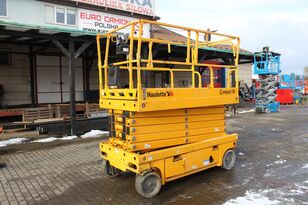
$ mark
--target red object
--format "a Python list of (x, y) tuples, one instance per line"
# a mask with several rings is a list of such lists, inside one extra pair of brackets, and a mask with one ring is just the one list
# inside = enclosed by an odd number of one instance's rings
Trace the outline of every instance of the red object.
[[(223, 67), (211, 67), (213, 68), (214, 82), (214, 87), (217, 88), (221, 88), (222, 86), (222, 81), (224, 81), (223, 77), (222, 72), (225, 72), (224, 71)], [(207, 69), (203, 72), (202, 77), (203, 80), (202, 87), (208, 87), (208, 86), (210, 83), (210, 72), (209, 68), (205, 68)], [(218, 65), (221, 63), (219, 63), (215, 60), (206, 60), (201, 63), (210, 64)]]
[(21, 116), (23, 114), (22, 109), (10, 109), (6, 110), (0, 110), (0, 117), (4, 117), (15, 116)]
[(306, 95), (308, 95), (308, 80), (305, 80), (305, 84), (304, 93)]
[(278, 89), (276, 92), (277, 96), (276, 101), (281, 103), (284, 104), (289, 104), (293, 103), (294, 91), (293, 89)]

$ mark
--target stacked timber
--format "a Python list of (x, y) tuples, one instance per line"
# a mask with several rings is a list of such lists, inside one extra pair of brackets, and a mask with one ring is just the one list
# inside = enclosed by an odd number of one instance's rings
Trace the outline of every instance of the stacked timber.
[(225, 132), (225, 111), (224, 106), (212, 107), (170, 110), (147, 112), (131, 112), (116, 110), (109, 110), (110, 122), (110, 143), (125, 149), (131, 152), (138, 152), (142, 153), (167, 147), (175, 146), (197, 142), (212, 138), (223, 136)]

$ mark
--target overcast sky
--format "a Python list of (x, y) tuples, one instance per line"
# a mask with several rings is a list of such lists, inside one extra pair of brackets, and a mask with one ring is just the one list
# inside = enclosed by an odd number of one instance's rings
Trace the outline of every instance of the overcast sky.
[(241, 47), (253, 52), (260, 50), (264, 46), (270, 46), (273, 50), (282, 54), (281, 59), (283, 73), (289, 73), (294, 72), (299, 74), (303, 74), (303, 67), (308, 66), (308, 0), (166, 0), (156, 0), (156, 14), (161, 17), (161, 21), (176, 24), (188, 26), (196, 28), (209, 28), (212, 30), (218, 29), (220, 33), (232, 34), (241, 37)]

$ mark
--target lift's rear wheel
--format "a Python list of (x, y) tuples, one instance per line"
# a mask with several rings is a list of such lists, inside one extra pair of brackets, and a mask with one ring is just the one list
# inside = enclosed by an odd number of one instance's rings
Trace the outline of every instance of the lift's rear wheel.
[(111, 165), (110, 165), (109, 161), (103, 160), (102, 166), (103, 164), (103, 170), (106, 176), (110, 177), (111, 178), (116, 177), (121, 174), (122, 171), (118, 169)]
[(161, 188), (161, 178), (159, 174), (154, 171), (150, 171), (143, 175), (136, 175), (135, 186), (137, 192), (141, 195), (146, 198), (151, 198), (157, 195), (159, 192)]
[(235, 150), (229, 149), (231, 150), (226, 151), (223, 158), (222, 167), (223, 168), (227, 170), (229, 170), (233, 168), (235, 164), (236, 159), (236, 155), (234, 151)]

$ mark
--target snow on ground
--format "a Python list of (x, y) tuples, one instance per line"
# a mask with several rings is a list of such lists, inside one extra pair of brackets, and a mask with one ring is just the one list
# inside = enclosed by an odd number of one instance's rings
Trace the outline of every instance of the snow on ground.
[(281, 164), (286, 163), (286, 160), (278, 159), (280, 160), (275, 161), (274, 164)]
[(12, 139), (3, 141), (0, 141), (0, 147), (5, 147), (9, 145), (18, 144), (22, 143), (23, 142), (28, 140), (28, 138), (16, 138)]
[(53, 137), (48, 137), (50, 138), (45, 138), (37, 140), (32, 141), (34, 142), (41, 143), (51, 142), (56, 140), (59, 138)]
[(242, 111), (238, 112), (238, 114), (242, 114), (246, 113), (255, 112), (255, 109), (251, 109), (251, 110)]
[(53, 137), (45, 138), (43, 139), (35, 140), (32, 142), (43, 143), (52, 142), (58, 140), (70, 140), (75, 139), (78, 137), (76, 136), (69, 136), (65, 137), (59, 138)]
[[(58, 140), (72, 140), (77, 138), (77, 136), (64, 136), (66, 137), (59, 138), (55, 137), (52, 137), (36, 140), (32, 142), (44, 143), (51, 142)], [(107, 134), (110, 132), (98, 130), (93, 130), (91, 131), (86, 133), (80, 136), (82, 138), (91, 138), (100, 137), (105, 134)]]
[[(52, 142), (58, 140), (64, 140), (62, 141), (68, 140), (72, 140), (78, 138), (77, 136), (65, 136), (60, 138), (56, 137), (52, 137), (40, 139), (32, 141), (32, 142), (37, 143), (45, 143)], [(22, 143), (29, 140), (28, 138), (16, 138), (14, 139), (7, 140), (3, 141), (0, 141), (0, 147), (5, 147), (9, 145), (18, 144)], [(84, 134), (85, 135), (81, 135), (81, 138), (89, 138), (102, 137), (100, 136), (110, 133), (106, 131), (97, 130), (93, 130), (89, 132)]]
[(99, 137), (106, 134), (110, 134), (109, 133), (108, 131), (95, 130), (93, 130), (89, 132), (84, 134), (85, 135), (81, 135), (81, 138), (92, 138)]
[(298, 204), (295, 200), (296, 196), (305, 196), (308, 190), (308, 187), (305, 185), (308, 184), (308, 181), (304, 181), (303, 183), (295, 183), (291, 185), (291, 184), (286, 187), (282, 187), (274, 189), (267, 189), (258, 191), (250, 190), (245, 192), (244, 196), (236, 197), (238, 198), (231, 199), (223, 204), (224, 205), (266, 205), (287, 204), (289, 205), (294, 204)]
[[(33, 142), (42, 143), (52, 142), (58, 140), (72, 140), (78, 138), (77, 136), (65, 136), (61, 138), (53, 137), (46, 138), (33, 141)], [(98, 130), (93, 130), (89, 132), (84, 134), (85, 135), (81, 135), (81, 138), (89, 138), (100, 137), (101, 135), (108, 134), (109, 132)]]
[(306, 186), (303, 186), (295, 184), (295, 189), (290, 190), (290, 193), (288, 194), (297, 195), (301, 195), (305, 194), (308, 189)]
[(301, 168), (305, 169), (308, 169), (308, 164), (306, 164)]
[(61, 140), (72, 140), (77, 138), (77, 136), (64, 136), (66, 137), (62, 137)]
[(279, 203), (279, 201), (275, 200), (271, 200), (264, 194), (268, 191), (265, 191), (258, 193), (251, 191), (246, 191), (245, 195), (234, 199), (232, 199), (224, 203), (223, 205), (261, 205), (274, 205)]

